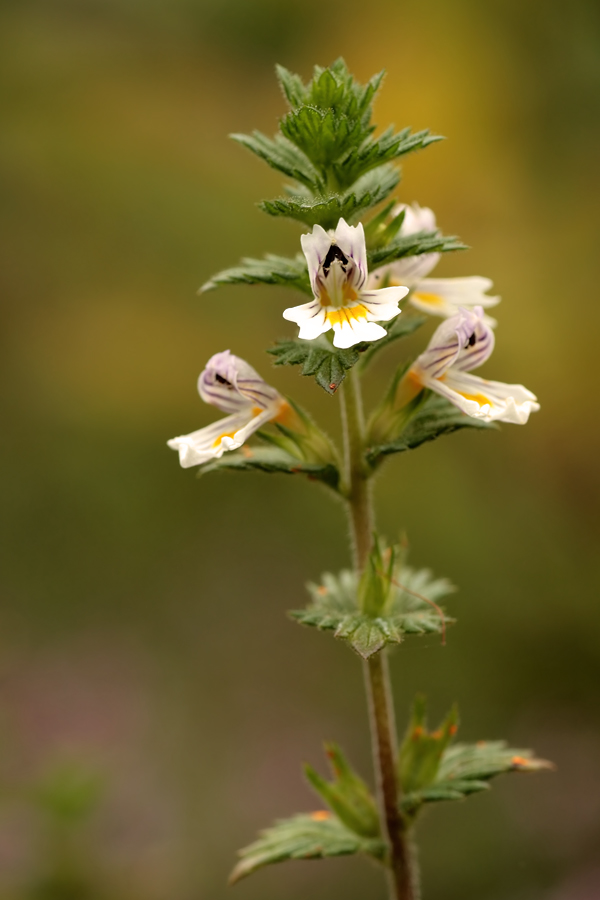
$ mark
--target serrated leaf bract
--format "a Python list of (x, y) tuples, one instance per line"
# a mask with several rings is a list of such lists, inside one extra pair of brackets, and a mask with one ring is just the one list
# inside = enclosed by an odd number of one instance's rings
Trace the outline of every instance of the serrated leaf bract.
[(344, 570), (337, 575), (325, 572), (319, 585), (309, 584), (308, 589), (313, 601), (306, 609), (291, 611), (290, 616), (302, 624), (322, 630), (332, 630), (335, 637), (346, 642), (363, 658), (367, 659), (388, 644), (399, 644), (408, 634), (442, 633), (446, 624), (452, 621), (439, 615), (442, 611), (435, 608), (437, 602), (455, 590), (446, 578), (435, 579), (428, 569), (415, 570), (405, 565), (398, 565), (394, 570), (394, 580), (391, 585), (385, 608), (380, 616), (371, 616), (361, 611), (359, 600), (359, 585), (355, 572)]
[(385, 456), (414, 449), (424, 443), (463, 428), (473, 428), (483, 430), (497, 429), (497, 425), (467, 415), (443, 398), (430, 394), (422, 404), (418, 405), (416, 412), (408, 421), (397, 437), (384, 443), (371, 445), (367, 450), (366, 457), (370, 465), (374, 466), (381, 462)]
[(276, 446), (254, 446), (250, 448), (245, 446), (237, 450), (231, 451), (199, 467), (199, 475), (220, 470), (245, 471), (261, 471), (266, 473), (303, 474), (312, 479), (321, 481), (333, 489), (337, 489), (340, 477), (337, 467), (332, 464), (322, 464), (303, 461), (297, 457)]
[(272, 139), (256, 131), (251, 135), (234, 134), (233, 138), (297, 184), (296, 196), (263, 202), (260, 207), (271, 215), (291, 217), (310, 227), (317, 223), (326, 228), (333, 228), (341, 216), (350, 221), (387, 198), (398, 184), (399, 172), (391, 163), (407, 153), (426, 146), (440, 138), (423, 131), (411, 135), (408, 127), (395, 134), (392, 127), (376, 138), (372, 135), (376, 127), (371, 122), (373, 100), (382, 80), (383, 73), (376, 74), (366, 85), (359, 84), (351, 75), (341, 58), (327, 68), (315, 67), (313, 78), (306, 86), (298, 76), (279, 66), (276, 72), (290, 109), (279, 122), (280, 133)]
[(274, 365), (302, 365), (302, 375), (314, 376), (318, 384), (329, 394), (335, 393), (345, 377), (348, 370), (354, 366), (359, 358), (359, 351), (356, 346), (348, 349), (339, 349), (334, 346), (323, 336), (313, 341), (295, 340), (282, 340), (267, 351), (275, 357)]
[(257, 841), (240, 851), (241, 860), (234, 869), (230, 878), (230, 883), (235, 883), (244, 877), (265, 866), (291, 859), (312, 859), (359, 854), (364, 854), (379, 860), (384, 859), (386, 852), (386, 845), (381, 839), (362, 837), (348, 828), (335, 816), (322, 811), (311, 814), (302, 814), (278, 822), (270, 828), (263, 831)]
[(353, 769), (338, 746), (333, 743), (324, 745), (334, 780), (328, 781), (320, 775), (310, 765), (305, 765), (305, 774), (310, 785), (347, 827), (364, 837), (380, 837), (379, 817), (375, 801), (366, 783)]
[(369, 270), (380, 267), (404, 257), (434, 252), (451, 252), (469, 248), (454, 236), (443, 236), (439, 231), (423, 232), (415, 233), (396, 237), (376, 247), (367, 253)]
[(407, 731), (399, 751), (398, 774), (403, 795), (409, 794), (430, 784), (434, 781), (441, 763), (442, 756), (457, 730), (457, 711), (455, 706), (434, 733), (428, 731), (426, 721), (426, 707), (425, 698), (419, 694), (415, 700)]
[(425, 714), (426, 710), (424, 697), (418, 696), (415, 702), (410, 722), (399, 753), (398, 770), (402, 792), (401, 809), (405, 817), (412, 820), (425, 804), (442, 801), (463, 800), (468, 795), (489, 789), (489, 780), (497, 775), (512, 772), (531, 772), (554, 768), (550, 762), (535, 758), (531, 750), (509, 748), (505, 741), (481, 741), (474, 744), (451, 743), (457, 729), (457, 710), (453, 708), (438, 729), (432, 733), (427, 730)]
[(303, 255), (299, 253), (294, 259), (268, 254), (261, 260), (246, 258), (242, 259), (240, 265), (224, 270), (216, 274), (200, 288), (200, 293), (211, 291), (222, 285), (233, 284), (260, 284), (283, 285), (295, 288), (307, 294), (312, 296), (306, 261)]

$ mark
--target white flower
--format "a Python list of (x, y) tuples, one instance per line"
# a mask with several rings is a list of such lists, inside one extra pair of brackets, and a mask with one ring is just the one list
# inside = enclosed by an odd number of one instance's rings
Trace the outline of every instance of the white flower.
[(375, 322), (390, 320), (400, 313), (398, 303), (408, 292), (408, 288), (397, 285), (378, 290), (365, 289), (368, 275), (364, 232), (362, 224), (350, 226), (341, 217), (334, 232), (330, 234), (319, 225), (315, 225), (312, 232), (301, 236), (302, 248), (306, 258), (314, 299), (308, 303), (284, 310), (283, 317), (300, 325), (300, 339), (311, 340), (333, 328), (334, 332), (333, 345), (340, 348), (347, 348), (362, 341), (373, 341), (386, 336), (387, 332)]
[[(501, 301), (498, 296), (489, 296), (485, 293), (492, 288), (493, 283), (490, 279), (479, 276), (448, 278), (426, 278), (440, 260), (441, 253), (428, 253), (420, 255), (405, 257), (378, 269), (372, 273), (369, 279), (369, 287), (376, 287), (384, 281), (391, 285), (400, 284), (407, 285), (411, 290), (409, 302), (420, 311), (447, 318), (456, 314), (460, 307), (472, 309), (476, 306), (489, 307), (496, 305)], [(432, 210), (415, 205), (399, 205), (394, 211), (395, 215), (404, 209), (405, 217), (400, 230), (400, 235), (404, 236), (423, 231), (436, 231), (436, 219)], [(486, 315), (485, 320), (492, 328), (497, 323), (494, 319)]]
[(169, 440), (167, 445), (178, 452), (181, 466), (185, 468), (204, 463), (211, 459), (221, 457), (225, 451), (237, 449), (256, 431), (266, 423), (285, 416), (289, 411), (289, 404), (277, 391), (266, 383), (249, 364), (225, 350), (212, 356), (198, 380), (198, 391), (203, 400), (230, 414), (217, 422), (191, 433)]
[(433, 335), (428, 347), (417, 359), (404, 378), (414, 394), (423, 388), (427, 388), (443, 396), (468, 415), (486, 421), (500, 420), (517, 424), (525, 424), (531, 412), (539, 410), (536, 396), (521, 385), (511, 385), (486, 379), (470, 374), (470, 370), (479, 366), (488, 359), (494, 349), (494, 333), (484, 319), (483, 309), (477, 306), (474, 310), (462, 309), (457, 314), (440, 325)]

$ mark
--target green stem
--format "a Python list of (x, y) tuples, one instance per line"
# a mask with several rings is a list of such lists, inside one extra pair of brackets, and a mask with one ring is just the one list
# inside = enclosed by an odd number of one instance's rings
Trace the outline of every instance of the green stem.
[[(418, 900), (417, 871), (409, 835), (399, 812), (400, 793), (396, 773), (397, 746), (392, 693), (389, 678), (387, 654), (384, 649), (365, 662), (365, 680), (369, 706), (374, 760), (377, 777), (381, 814), (389, 844), (390, 900)], [(346, 468), (345, 479), (355, 567), (360, 577), (371, 551), (373, 526), (373, 512), (369, 476), (364, 459), (364, 424), (359, 373), (355, 367), (346, 379), (342, 391), (342, 413)]]

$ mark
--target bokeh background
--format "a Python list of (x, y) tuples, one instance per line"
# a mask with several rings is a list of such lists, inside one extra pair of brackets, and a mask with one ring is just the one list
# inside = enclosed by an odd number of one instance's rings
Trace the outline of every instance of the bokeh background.
[[(309, 78), (313, 63), (325, 65), (342, 53), (359, 79), (388, 69), (375, 121), (431, 128), (449, 139), (406, 161), (399, 199), (433, 207), (445, 232), (459, 234), (474, 249), (442, 260), (439, 274), (490, 276), (502, 297), (497, 349), (484, 373), (535, 389), (543, 405), (525, 429), (506, 425), (499, 434), (458, 434), (391, 461), (377, 485), (380, 530), (392, 535), (407, 529), (414, 562), (449, 576), (462, 588), (448, 606), (460, 621), (443, 649), (436, 638), (413, 639), (393, 656), (393, 674), (401, 729), (414, 692), (428, 693), (433, 723), (458, 699), (464, 739), (504, 737), (558, 763), (556, 773), (499, 780), (491, 793), (430, 811), (419, 830), (427, 900), (591, 900), (600, 896), (600, 778), (598, 548), (598, 156), (600, 148), (600, 13), (593, 0), (489, 0), (323, 4), (305, 0), (3, 0), (0, 27), (3, 117), (0, 157), (2, 196), (2, 535), (0, 645), (0, 898), (150, 900), (223, 899), (235, 851), (275, 818), (318, 806), (300, 777), (302, 759), (321, 767), (321, 739), (338, 739), (367, 777), (371, 768), (360, 663), (343, 645), (290, 623), (285, 611), (305, 603), (303, 581), (348, 563), (344, 514), (318, 487), (286, 477), (217, 475), (198, 480), (180, 468), (164, 441), (213, 420), (195, 392), (195, 379), (210, 354), (229, 347), (314, 411), (335, 435), (339, 404), (293, 369), (273, 369), (262, 348), (295, 330), (280, 317), (295, 296), (278, 289), (229, 288), (200, 299), (195, 290), (211, 273), (247, 255), (298, 250), (298, 227), (266, 218), (253, 204), (280, 191), (279, 177), (226, 138), (229, 131), (273, 130), (285, 107), (272, 72), (277, 61)], [(385, 897), (383, 880), (362, 860), (274, 866), (232, 889), (240, 900)], [(394, 359), (376, 368), (371, 397), (383, 388)]]

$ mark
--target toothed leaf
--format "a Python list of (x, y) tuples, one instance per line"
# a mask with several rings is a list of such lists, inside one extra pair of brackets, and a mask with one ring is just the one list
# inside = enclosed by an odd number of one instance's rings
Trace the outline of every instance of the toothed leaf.
[(468, 249), (468, 245), (463, 244), (456, 236), (444, 236), (439, 231), (429, 232), (423, 231), (416, 233), (398, 236), (387, 243), (377, 247), (368, 253), (368, 265), (370, 271), (404, 257), (434, 252), (448, 252)]
[(383, 648), (387, 644), (399, 644), (407, 634), (441, 633), (453, 620), (442, 616), (432, 605), (455, 590), (446, 578), (434, 579), (428, 569), (415, 570), (400, 563), (394, 570), (391, 586), (385, 609), (381, 615), (371, 616), (361, 612), (359, 597), (359, 586), (356, 574), (349, 570), (343, 570), (337, 575), (325, 572), (319, 585), (309, 583), (308, 588), (312, 601), (306, 609), (293, 611), (289, 614), (301, 624), (323, 630), (333, 631), (335, 637), (345, 641), (362, 657), (366, 659)]
[(318, 190), (323, 184), (318, 172), (302, 150), (281, 135), (276, 135), (273, 139), (269, 138), (258, 131), (254, 131), (252, 135), (238, 134), (230, 134), (231, 138), (261, 158), (273, 168), (305, 185), (312, 190)]
[(363, 854), (381, 860), (386, 856), (386, 847), (382, 839), (362, 837), (345, 826), (336, 816), (323, 812), (311, 814), (301, 814), (289, 819), (280, 821), (270, 828), (263, 831), (257, 841), (240, 851), (241, 860), (234, 869), (229, 882), (233, 883), (265, 866), (293, 859), (320, 859), (330, 857)]
[(553, 764), (545, 760), (536, 758), (530, 750), (510, 748), (505, 741), (482, 741), (475, 744), (456, 743), (444, 751), (434, 782), (425, 788), (407, 793), (402, 797), (401, 808), (404, 814), (413, 818), (424, 804), (441, 801), (462, 800), (469, 795), (489, 789), (489, 780), (498, 775), (511, 772), (534, 772), (553, 768)]
[(327, 229), (334, 228), (341, 217), (350, 222), (366, 211), (386, 199), (399, 182), (399, 173), (394, 167), (385, 166), (365, 175), (354, 183), (347, 191), (326, 196), (298, 193), (286, 198), (263, 201), (259, 204), (260, 208), (272, 216), (281, 216), (294, 219), (311, 227), (318, 224)]
[(275, 357), (274, 365), (302, 365), (302, 375), (314, 376), (318, 384), (329, 394), (335, 393), (345, 377), (348, 370), (354, 366), (359, 358), (359, 350), (355, 347), (347, 349), (334, 348), (324, 336), (313, 341), (295, 340), (282, 340), (267, 351)]
[(294, 258), (290, 258), (267, 254), (264, 259), (244, 258), (238, 266), (226, 269), (216, 274), (200, 288), (200, 293), (204, 293), (215, 289), (220, 286), (231, 284), (258, 284), (281, 285), (292, 287), (311, 296), (312, 295), (305, 257), (300, 253)]
[(313, 463), (306, 462), (290, 454), (276, 446), (250, 446), (245, 445), (241, 449), (224, 453), (220, 458), (212, 460), (199, 467), (198, 476), (211, 472), (224, 470), (241, 471), (259, 471), (267, 473), (303, 474), (312, 479), (322, 481), (330, 487), (337, 489), (339, 482), (339, 471), (334, 465)]
[(463, 428), (471, 428), (481, 430), (497, 430), (498, 426), (467, 415), (445, 399), (432, 393), (419, 408), (398, 437), (388, 443), (373, 445), (368, 448), (366, 456), (369, 463), (374, 467), (387, 455), (414, 449), (424, 443)]
[(425, 147), (432, 143), (444, 139), (440, 136), (431, 135), (427, 129), (410, 135), (410, 128), (405, 128), (396, 134), (391, 126), (378, 139), (368, 138), (360, 147), (355, 147), (333, 167), (339, 182), (344, 185), (349, 184), (355, 179), (371, 169), (392, 161), (405, 154)]

